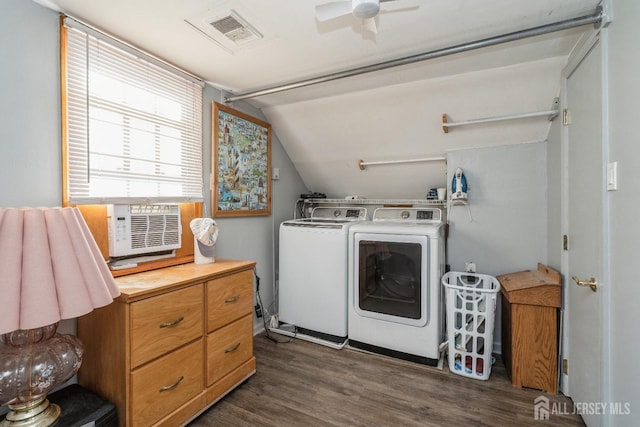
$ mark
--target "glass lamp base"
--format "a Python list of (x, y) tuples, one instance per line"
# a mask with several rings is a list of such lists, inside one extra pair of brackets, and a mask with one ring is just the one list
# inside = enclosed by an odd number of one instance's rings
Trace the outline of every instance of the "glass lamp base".
[(37, 401), (19, 405), (9, 405), (10, 410), (7, 414), (5, 419), (0, 423), (0, 427), (47, 427), (55, 425), (60, 417), (61, 411), (60, 407), (54, 404), (50, 404), (46, 397)]
[(18, 330), (0, 335), (0, 406), (8, 405), (10, 410), (0, 427), (50, 426), (55, 424), (59, 418), (61, 411), (57, 405), (50, 404), (46, 397), (49, 392), (72, 377), (81, 365), (83, 350), (81, 342), (73, 335), (63, 335), (55, 333), (59, 324), (55, 323), (44, 327), (25, 330)]

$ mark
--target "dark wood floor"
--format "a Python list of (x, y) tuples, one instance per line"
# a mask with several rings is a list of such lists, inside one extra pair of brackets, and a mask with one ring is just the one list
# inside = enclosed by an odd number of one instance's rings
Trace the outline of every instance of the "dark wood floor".
[(548, 421), (534, 420), (534, 399), (541, 395), (548, 397), (552, 408), (559, 408), (561, 413), (571, 412), (571, 400), (561, 395), (546, 394), (536, 390), (513, 388), (499, 359), (492, 369), (490, 379), (486, 381), (470, 379), (449, 372), (447, 368), (439, 369), (347, 348), (339, 350), (300, 340), (276, 344), (263, 335), (255, 337), (256, 374), (191, 423), (189, 427), (218, 426), (476, 426), (584, 426), (579, 415), (560, 415), (552, 413)]

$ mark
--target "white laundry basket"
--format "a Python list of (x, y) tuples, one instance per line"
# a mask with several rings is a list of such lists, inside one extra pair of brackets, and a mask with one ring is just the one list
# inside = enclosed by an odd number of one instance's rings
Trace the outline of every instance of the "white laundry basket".
[(496, 278), (488, 275), (472, 273), (448, 272), (442, 277), (442, 283), (446, 290), (446, 300), (448, 347), (448, 362), (450, 371), (460, 375), (476, 379), (487, 380), (490, 374), (492, 363), (492, 351), (496, 301), (501, 286)]

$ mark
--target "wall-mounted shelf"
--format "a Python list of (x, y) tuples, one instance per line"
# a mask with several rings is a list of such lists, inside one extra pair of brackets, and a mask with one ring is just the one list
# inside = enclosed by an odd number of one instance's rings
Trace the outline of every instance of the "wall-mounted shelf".
[(359, 199), (338, 199), (316, 198), (311, 198), (309, 199), (304, 199), (304, 203), (329, 204), (352, 205), (383, 205), (406, 206), (414, 205), (421, 206), (446, 206), (446, 200), (411, 199), (365, 199), (367, 198)]

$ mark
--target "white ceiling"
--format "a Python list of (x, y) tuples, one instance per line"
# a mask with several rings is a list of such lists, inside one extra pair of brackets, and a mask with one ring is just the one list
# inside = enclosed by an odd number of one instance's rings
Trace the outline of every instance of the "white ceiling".
[[(40, 3), (71, 15), (191, 72), (218, 87), (238, 94), (374, 63), (390, 60), (592, 13), (599, 0), (546, 0), (526, 1), (504, 0), (398, 0), (381, 4), (381, 13), (377, 16), (378, 31), (375, 35), (362, 29), (362, 21), (350, 15), (325, 22), (318, 22), (315, 17), (315, 7), (329, 0), (35, 0)], [(472, 60), (472, 65), (462, 62), (440, 67), (426, 75), (457, 74), (478, 68), (499, 66), (567, 54), (575, 42), (574, 32), (569, 31), (547, 37), (545, 42), (518, 42), (519, 49), (513, 49), (498, 59), (490, 56), (482, 61)], [(238, 46), (229, 42), (208, 24), (212, 21), (228, 15), (233, 10), (261, 33), (264, 38)], [(289, 102), (289, 95), (255, 100), (256, 105)], [(318, 95), (317, 91), (304, 96)]]
[[(403, 66), (245, 100), (261, 109), (309, 190), (323, 192), (332, 197), (351, 195), (373, 198), (423, 198), (428, 188), (446, 186), (446, 165), (443, 161), (358, 168), (358, 160), (371, 161), (401, 160), (444, 156), (451, 150), (546, 141), (551, 123), (545, 118), (501, 122), (497, 124), (455, 128), (445, 135), (440, 120), (445, 112), (454, 121), (548, 110), (559, 91), (561, 72), (572, 49), (592, 26), (584, 26)], [(33, 0), (48, 7), (62, 11), (195, 74), (231, 96), (467, 43), (595, 13), (599, 0), (401, 0), (381, 3), (377, 35), (364, 31), (361, 21), (349, 15), (323, 23), (315, 19), (315, 7), (330, 0)], [(226, 41), (208, 23), (229, 14), (233, 10), (265, 37), (239, 46)]]

